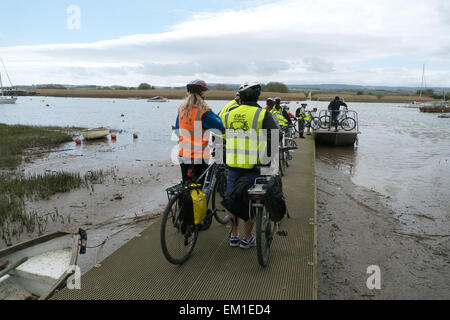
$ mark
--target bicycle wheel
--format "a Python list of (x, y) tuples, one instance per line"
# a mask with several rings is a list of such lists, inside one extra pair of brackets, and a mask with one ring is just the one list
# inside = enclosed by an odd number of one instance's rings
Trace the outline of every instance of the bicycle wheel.
[(162, 218), (160, 237), (162, 250), (164, 255), (169, 262), (173, 264), (182, 264), (189, 258), (195, 246), (198, 235), (198, 227), (193, 225), (189, 226), (184, 225), (180, 215), (182, 208), (179, 201), (180, 193), (171, 198), (166, 208)]
[(284, 176), (285, 174), (286, 165), (284, 157), (285, 153), (282, 151), (280, 151), (279, 154), (279, 168), (281, 176)]
[(319, 118), (315, 117), (312, 120), (311, 125), (312, 129), (317, 130), (321, 128), (321, 122)]
[(270, 221), (269, 214), (264, 206), (261, 208), (257, 208), (256, 221), (256, 245), (257, 251), (258, 261), (261, 266), (266, 267), (268, 263), (270, 255), (270, 248), (273, 238), (275, 226), (274, 222)]
[(322, 129), (328, 129), (330, 128), (331, 118), (329, 115), (325, 115), (319, 118), (319, 120), (320, 124)]
[(356, 126), (356, 122), (353, 118), (347, 117), (342, 120), (340, 124), (341, 124), (342, 129), (346, 131), (350, 131), (354, 129)]
[(284, 158), (286, 166), (287, 169), (290, 165), (289, 163), (290, 161), (290, 156), (291, 156), (289, 152), (290, 151), (284, 151)]
[(224, 225), (228, 223), (229, 219), (227, 211), (221, 203), (224, 198), (225, 200), (226, 193), (227, 179), (225, 170), (224, 170), (217, 173), (215, 185), (212, 192), (212, 210), (215, 210), (214, 217), (219, 223)]

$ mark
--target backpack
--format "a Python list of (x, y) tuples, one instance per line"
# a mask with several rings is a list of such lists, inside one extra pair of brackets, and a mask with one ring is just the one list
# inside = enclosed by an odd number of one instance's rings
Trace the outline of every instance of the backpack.
[(271, 221), (275, 222), (279, 222), (283, 219), (287, 212), (287, 207), (285, 198), (283, 193), (282, 186), (282, 182), (281, 177), (277, 175), (278, 176), (272, 176), (267, 185), (263, 186), (267, 191), (265, 199), (265, 206), (269, 213), (269, 217)]
[(226, 196), (224, 200), (221, 203), (229, 212), (245, 221), (249, 221), (249, 201), (248, 190), (254, 185), (247, 176), (242, 176), (237, 180), (233, 189), (230, 194)]
[(202, 189), (202, 185), (193, 183), (184, 187), (184, 189), (181, 193), (179, 199), (180, 203), (179, 203), (181, 210), (179, 219), (183, 221), (183, 225), (187, 226), (200, 224), (206, 216), (207, 208), (207, 202), (206, 197)]

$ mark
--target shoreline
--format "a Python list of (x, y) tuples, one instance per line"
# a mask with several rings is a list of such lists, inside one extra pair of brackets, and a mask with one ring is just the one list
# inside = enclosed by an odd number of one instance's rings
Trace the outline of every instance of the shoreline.
[[(186, 99), (186, 91), (179, 89), (163, 89), (141, 90), (94, 90), (72, 89), (26, 89), (24, 97), (54, 97), (77, 98), (99, 98), (122, 99), (147, 99), (156, 96), (163, 96), (169, 99)], [(330, 102), (337, 94), (347, 102), (362, 102), (385, 103), (410, 103), (420, 97), (416, 96), (406, 96), (386, 95), (379, 97), (375, 95), (357, 95), (333, 92), (335, 93), (327, 93), (313, 94), (312, 101)], [(305, 101), (307, 96), (302, 92), (292, 92), (288, 93), (270, 92), (262, 92), (260, 99), (265, 100), (270, 97), (280, 96), (285, 101)], [(232, 100), (235, 96), (235, 91), (225, 91), (211, 90), (206, 93), (206, 100)], [(439, 101), (430, 98), (422, 97), (423, 102), (428, 102)]]
[[(144, 161), (138, 160), (125, 164), (120, 164), (113, 160), (106, 161), (83, 155), (70, 155), (63, 152), (33, 159), (30, 163), (24, 163), (16, 170), (29, 174), (47, 173), (55, 171), (74, 172), (82, 174), (94, 170), (102, 170), (107, 172), (102, 183), (92, 184), (89, 188), (83, 187), (64, 193), (58, 193), (45, 200), (26, 200), (26, 212), (36, 212), (47, 221), (43, 234), (69, 229), (78, 228), (86, 229), (88, 235), (88, 249), (86, 255), (79, 256), (78, 263), (83, 274), (88, 271), (153, 223), (162, 211), (166, 203), (165, 188), (177, 182), (180, 178), (179, 168), (168, 161)], [(32, 239), (39, 235), (37, 230), (31, 233), (23, 232), (18, 240), (16, 236), (12, 240), (14, 245)], [(0, 249), (6, 247), (6, 243), (0, 239)]]

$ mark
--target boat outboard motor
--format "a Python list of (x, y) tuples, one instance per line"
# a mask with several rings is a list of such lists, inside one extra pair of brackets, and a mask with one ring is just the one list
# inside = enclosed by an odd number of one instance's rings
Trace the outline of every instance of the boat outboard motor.
[(87, 235), (86, 231), (80, 228), (78, 232), (80, 236), (80, 254), (84, 254), (86, 253), (87, 241)]

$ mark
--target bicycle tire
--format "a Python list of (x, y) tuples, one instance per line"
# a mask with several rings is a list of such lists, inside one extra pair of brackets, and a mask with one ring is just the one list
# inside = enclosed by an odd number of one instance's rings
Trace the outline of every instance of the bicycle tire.
[[(198, 226), (191, 226), (183, 227), (179, 218), (179, 214), (181, 210), (179, 206), (178, 201), (180, 194), (175, 194), (170, 200), (165, 210), (162, 218), (160, 235), (161, 247), (163, 253), (165, 257), (170, 263), (179, 265), (182, 264), (189, 259), (194, 248), (198, 237)], [(176, 255), (176, 251), (180, 251), (180, 253)], [(173, 243), (174, 248), (171, 247)], [(173, 238), (175, 239), (168, 239)]]
[(322, 129), (327, 129), (331, 128), (331, 117), (327, 115), (325, 115), (319, 118), (320, 124)]
[(289, 158), (290, 156), (289, 151), (284, 151), (284, 156), (286, 167), (287, 168), (290, 166), (289, 161), (290, 161)]
[(343, 119), (340, 124), (341, 128), (346, 131), (350, 131), (354, 129), (356, 126), (356, 122), (353, 118), (349, 117), (347, 117)]
[(219, 224), (226, 225), (229, 221), (228, 212), (221, 204), (221, 200), (225, 199), (226, 193), (226, 186), (227, 180), (225, 175), (226, 171), (222, 172), (218, 172), (216, 177), (216, 181), (214, 187), (212, 191), (212, 210), (216, 212), (214, 212), (214, 217)]
[(316, 130), (320, 129), (322, 125), (321, 126), (321, 122), (319, 118), (317, 117), (313, 117), (311, 124), (312, 129)]
[(256, 245), (258, 261), (262, 267), (266, 267), (268, 264), (270, 256), (270, 247), (273, 239), (274, 229), (274, 224), (269, 217), (269, 213), (265, 210), (265, 206), (261, 208), (257, 208), (256, 221)]
[(279, 165), (280, 175), (283, 176), (285, 175), (285, 167), (284, 152), (280, 151), (279, 154)]

